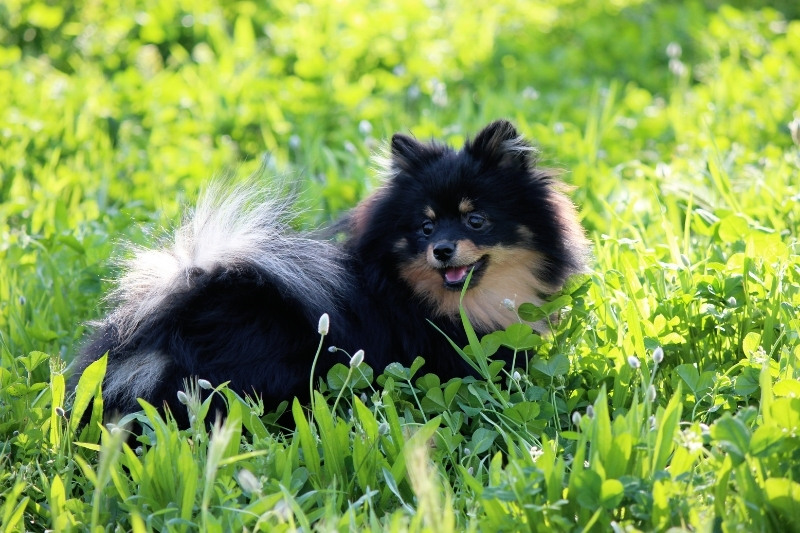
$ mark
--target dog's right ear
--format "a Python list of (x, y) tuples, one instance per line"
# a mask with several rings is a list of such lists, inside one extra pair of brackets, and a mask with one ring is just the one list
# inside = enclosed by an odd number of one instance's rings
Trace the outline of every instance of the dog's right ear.
[(394, 134), (391, 140), (390, 149), (390, 164), (394, 173), (405, 172), (412, 173), (431, 161), (441, 156), (446, 151), (444, 147), (434, 142), (427, 143), (423, 143), (410, 136), (402, 134)]
[(411, 171), (420, 164), (420, 156), (425, 150), (425, 146), (414, 138), (400, 133), (392, 135), (390, 148), (392, 165), (398, 170)]

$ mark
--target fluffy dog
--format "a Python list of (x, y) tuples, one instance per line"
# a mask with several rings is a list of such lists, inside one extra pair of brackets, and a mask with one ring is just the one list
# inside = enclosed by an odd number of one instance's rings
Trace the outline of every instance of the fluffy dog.
[[(426, 360), (424, 369), (445, 379), (473, 373), (437, 328), (463, 347), (467, 342), (459, 317), (459, 299), (469, 272), (473, 274), (463, 298), (463, 307), (478, 335), (518, 322), (517, 314), (501, 304), (505, 300), (539, 303), (561, 288), (568, 276), (585, 269), (588, 245), (572, 204), (561, 191), (553, 174), (536, 167), (536, 153), (509, 122), (496, 120), (458, 150), (435, 142), (424, 143), (400, 133), (393, 136), (384, 166), (385, 183), (337, 224), (347, 236), (341, 244), (292, 232), (285, 222), (287, 207), (251, 185), (225, 193), (218, 188), (207, 192), (167, 249), (137, 251), (111, 296), (114, 306), (76, 362), (78, 374), (107, 351), (109, 367), (102, 387), (106, 411), (123, 414), (138, 410), (137, 397), (177, 413), (177, 394), (189, 377), (203, 378), (215, 385), (227, 381), (235, 391), (260, 397), (268, 408), (295, 396), (308, 397), (310, 372), (319, 341), (318, 320), (323, 313), (330, 315), (330, 332), (324, 343), (353, 353), (363, 348), (366, 362), (378, 372), (394, 360), (407, 366), (419, 355)], [(339, 359), (325, 350), (315, 366), (321, 376)]]

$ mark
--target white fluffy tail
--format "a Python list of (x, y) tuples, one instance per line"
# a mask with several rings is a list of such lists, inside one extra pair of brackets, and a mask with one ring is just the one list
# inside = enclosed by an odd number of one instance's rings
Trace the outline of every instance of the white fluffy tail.
[(169, 296), (191, 290), (194, 278), (201, 274), (240, 267), (255, 267), (265, 273), (282, 294), (303, 302), (310, 312), (318, 316), (335, 308), (339, 296), (346, 285), (340, 250), (331, 242), (312, 239), (292, 231), (287, 222), (292, 216), (291, 201), (268, 191), (252, 179), (243, 184), (232, 187), (220, 182), (213, 183), (202, 196), (190, 217), (174, 234), (173, 242), (162, 249), (135, 248), (133, 257), (123, 263), (124, 273), (110, 298), (118, 306), (109, 319), (117, 328), (122, 339), (160, 312)]

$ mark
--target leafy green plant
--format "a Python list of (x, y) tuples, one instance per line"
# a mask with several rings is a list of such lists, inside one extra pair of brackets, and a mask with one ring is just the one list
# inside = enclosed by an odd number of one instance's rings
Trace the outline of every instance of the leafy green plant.
[[(257, 3), (227, 0), (48, 3), (36, 0), (11, 0), (0, 5), (0, 325), (0, 530), (283, 531), (299, 529), (421, 531), (793, 530), (800, 517), (800, 400), (800, 264), (797, 172), (800, 162), (800, 24), (794, 2), (777, 2), (762, 8), (738, 1), (641, 2), (633, 0), (574, 2), (378, 2), (366, 0)], [(470, 345), (452, 348), (475, 365), (476, 375), (441, 382), (419, 357), (408, 369), (395, 363), (378, 376), (364, 361), (335, 366), (313, 389), (310, 404), (287, 403), (270, 413), (256, 400), (198, 381), (181, 392), (191, 427), (179, 429), (171, 415), (148, 405), (128, 418), (104, 425), (101, 393), (105, 359), (90, 367), (73, 389), (67, 367), (98, 315), (125, 243), (150, 243), (166, 231), (214, 172), (246, 174), (263, 164), (299, 194), (298, 226), (313, 227), (337, 216), (377, 185), (368, 157), (395, 130), (461, 143), (469, 132), (498, 117), (507, 117), (541, 146), (542, 166), (562, 168), (593, 244), (594, 267), (541, 307), (510, 301), (521, 321), (479, 340), (465, 320)], [(500, 346), (517, 353), (513, 366), (492, 360)], [(529, 323), (550, 320), (551, 335), (537, 336)], [(228, 417), (218, 421), (211, 401), (225, 403)]]

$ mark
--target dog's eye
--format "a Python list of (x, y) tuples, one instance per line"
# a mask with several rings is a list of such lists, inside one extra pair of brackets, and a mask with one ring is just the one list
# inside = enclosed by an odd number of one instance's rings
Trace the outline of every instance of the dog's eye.
[(466, 224), (471, 228), (476, 230), (481, 229), (486, 225), (487, 221), (486, 217), (481, 214), (473, 213), (466, 216)]
[(429, 219), (424, 221), (421, 227), (421, 231), (425, 236), (429, 236), (433, 233), (434, 229), (434, 223), (430, 220)]

